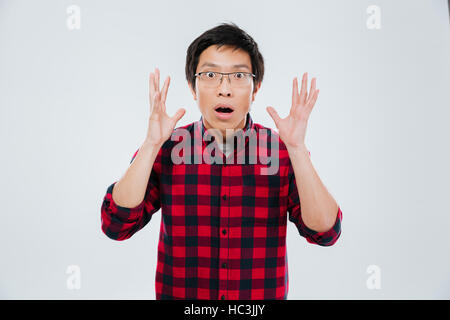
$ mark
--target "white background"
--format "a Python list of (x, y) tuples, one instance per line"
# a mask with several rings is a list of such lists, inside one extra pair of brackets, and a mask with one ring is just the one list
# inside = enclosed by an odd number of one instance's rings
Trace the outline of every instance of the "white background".
[[(107, 238), (100, 229), (100, 207), (107, 187), (122, 176), (145, 136), (149, 112), (148, 95), (148, 75), (158, 66), (162, 77), (171, 76), (167, 105), (170, 116), (181, 106), (188, 111), (176, 126), (181, 126), (200, 119), (200, 112), (188, 88), (184, 73), (187, 46), (200, 34), (222, 22), (234, 22), (250, 34), (258, 44), (265, 60), (266, 74), (251, 111), (254, 122), (276, 128), (265, 108), (273, 105), (282, 117), (287, 116), (291, 103), (292, 79), (306, 72), (316, 78), (320, 94), (310, 118), (306, 139), (313, 163), (320, 177), (341, 207), (343, 214), (342, 235), (333, 247), (321, 247), (307, 243), (292, 223), (288, 222), (289, 299), (450, 299), (450, 202), (449, 102), (450, 66), (449, 14), (447, 1), (360, 1), (261, 1), (6, 1), (0, 3), (0, 132), (1, 150), (0, 299), (154, 299), (157, 250), (161, 213), (157, 212), (149, 224), (130, 239), (120, 242)], [(81, 30), (69, 30), (66, 23), (70, 4), (81, 8)], [(381, 29), (371, 30), (365, 25), (370, 15), (366, 11), (371, 4), (381, 9)], [(69, 265), (78, 265), (81, 271), (81, 289), (67, 289)], [(367, 285), (369, 265), (379, 266), (381, 273), (381, 288), (370, 290)]]

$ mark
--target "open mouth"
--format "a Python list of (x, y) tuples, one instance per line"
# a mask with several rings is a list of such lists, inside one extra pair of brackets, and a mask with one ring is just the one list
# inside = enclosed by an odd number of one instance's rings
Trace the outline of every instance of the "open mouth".
[(216, 105), (214, 109), (215, 110), (215, 114), (218, 119), (226, 121), (227, 120), (231, 119), (233, 116), (234, 108), (232, 105), (221, 103), (220, 103)]
[(229, 114), (233, 112), (234, 110), (233, 106), (232, 106), (228, 104), (217, 104), (214, 110), (219, 113), (224, 114)]
[(231, 108), (227, 107), (221, 107), (214, 109), (218, 112), (223, 113), (230, 113), (234, 111)]

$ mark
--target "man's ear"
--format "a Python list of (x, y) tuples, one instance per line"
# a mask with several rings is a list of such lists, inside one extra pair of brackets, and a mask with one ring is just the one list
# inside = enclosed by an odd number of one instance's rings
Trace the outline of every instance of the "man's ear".
[(197, 100), (197, 96), (195, 90), (193, 88), (192, 83), (189, 82), (188, 85), (191, 92), (193, 96), (194, 100)]
[(261, 85), (261, 82), (259, 82), (254, 90), (254, 92), (252, 94), (252, 103), (255, 99), (256, 94), (259, 90)]

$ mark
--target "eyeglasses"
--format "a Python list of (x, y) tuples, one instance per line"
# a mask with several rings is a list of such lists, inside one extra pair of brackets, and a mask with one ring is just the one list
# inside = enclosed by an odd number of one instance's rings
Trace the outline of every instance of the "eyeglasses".
[(239, 72), (225, 73), (208, 71), (204, 72), (197, 73), (194, 75), (199, 77), (200, 81), (208, 87), (216, 87), (222, 82), (223, 75), (227, 75), (230, 82), (231, 86), (238, 87), (243, 87), (249, 85), (255, 76), (253, 73)]

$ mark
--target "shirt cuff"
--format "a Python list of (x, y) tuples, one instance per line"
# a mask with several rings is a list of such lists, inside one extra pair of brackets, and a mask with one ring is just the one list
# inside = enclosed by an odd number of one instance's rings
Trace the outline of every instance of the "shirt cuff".
[(145, 202), (144, 198), (141, 203), (135, 207), (131, 208), (120, 206), (116, 204), (112, 197), (112, 193), (115, 185), (118, 182), (115, 182), (109, 186), (105, 195), (104, 200), (105, 209), (108, 213), (113, 214), (120, 220), (124, 222), (131, 222), (137, 220), (142, 214), (144, 208)]
[(334, 224), (329, 230), (322, 232), (318, 232), (311, 229), (306, 226), (302, 219), (301, 214), (298, 215), (298, 222), (292, 216), (291, 221), (295, 223), (299, 231), (300, 235), (306, 238), (309, 243), (316, 244), (322, 246), (330, 246), (336, 243), (336, 242), (340, 236), (341, 232), (342, 212), (338, 205), (338, 211), (336, 219)]

